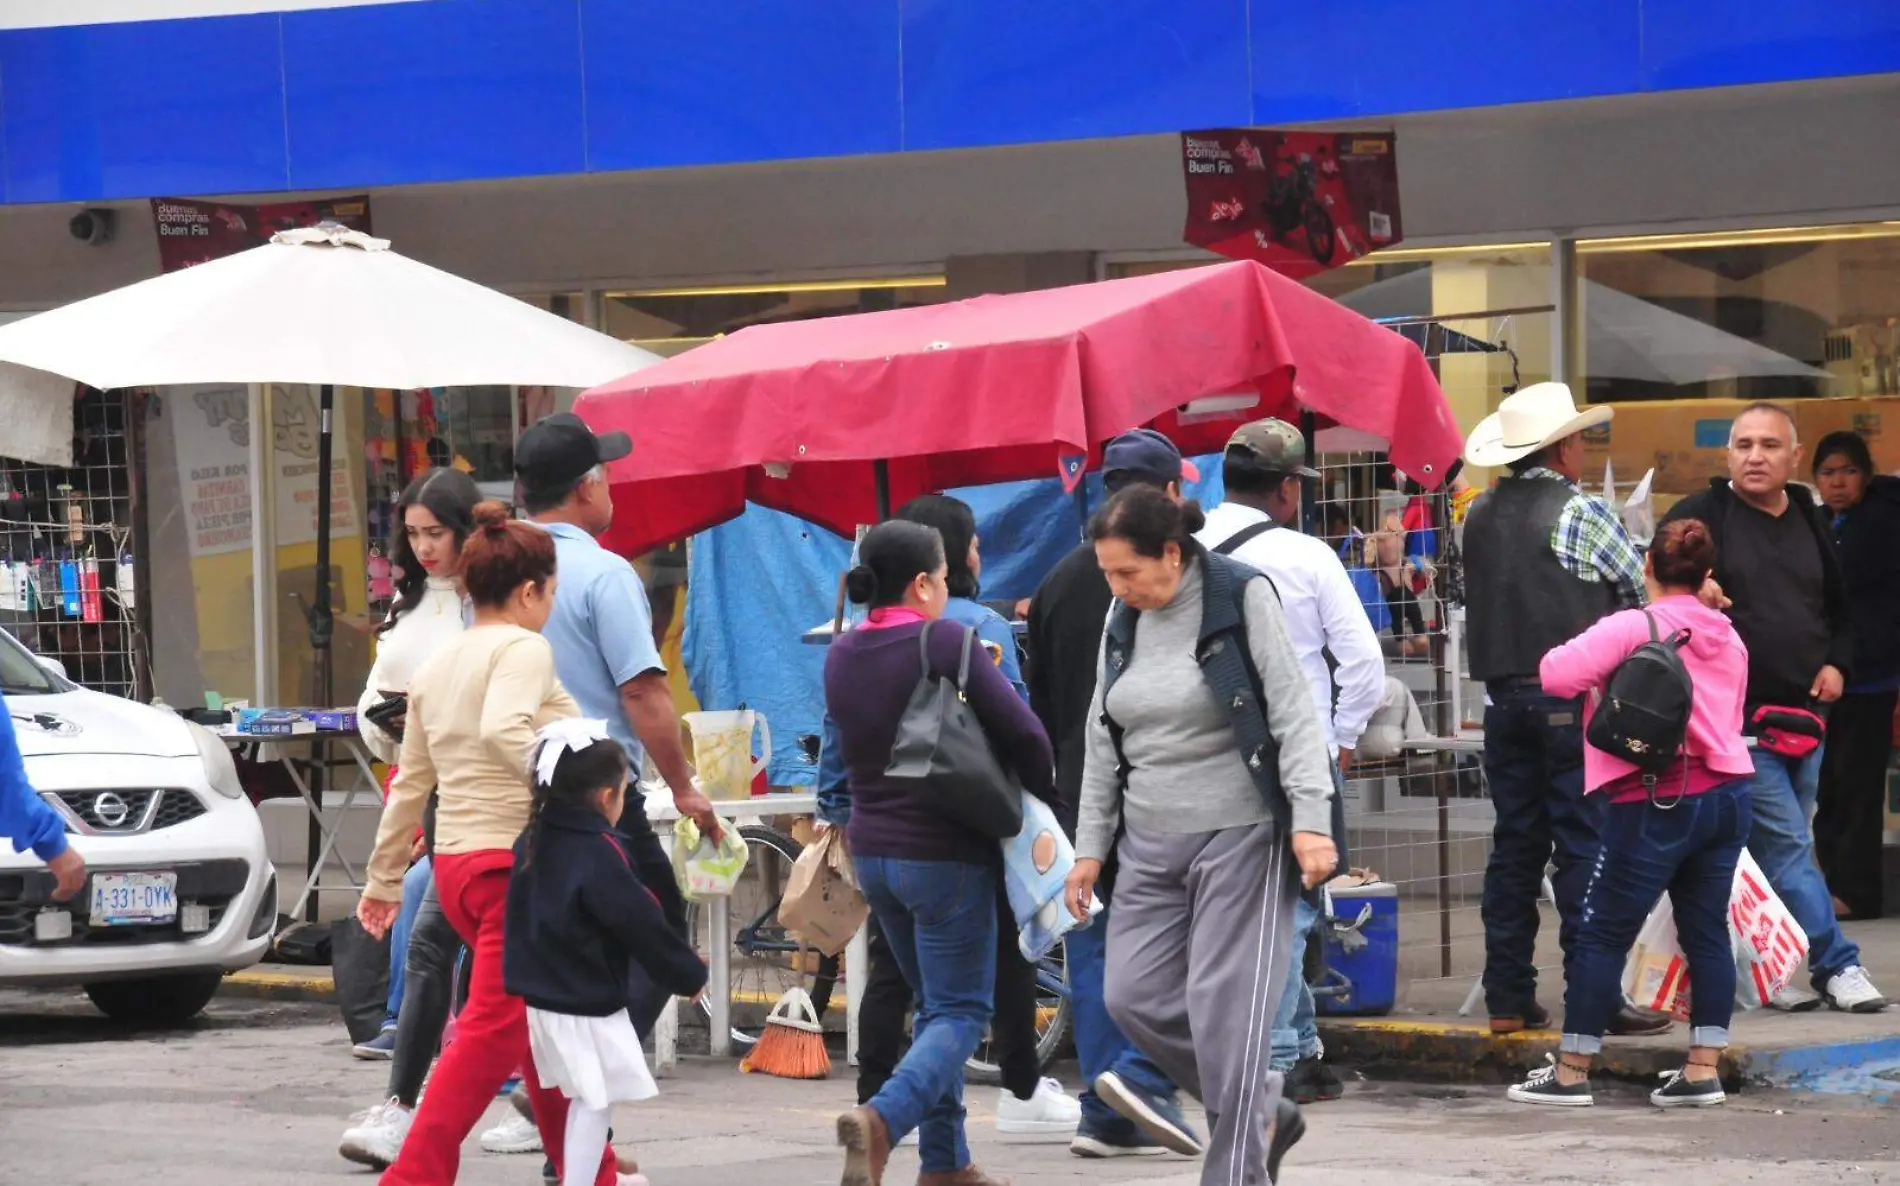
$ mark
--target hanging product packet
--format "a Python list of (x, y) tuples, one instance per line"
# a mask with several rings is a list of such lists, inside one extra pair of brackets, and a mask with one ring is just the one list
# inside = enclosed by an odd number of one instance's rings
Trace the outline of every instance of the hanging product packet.
[(704, 835), (692, 818), (682, 818), (675, 822), (671, 858), (677, 881), (682, 893), (689, 899), (699, 900), (730, 895), (747, 866), (748, 850), (736, 828), (729, 825), (722, 828), (720, 839), (716, 842)]

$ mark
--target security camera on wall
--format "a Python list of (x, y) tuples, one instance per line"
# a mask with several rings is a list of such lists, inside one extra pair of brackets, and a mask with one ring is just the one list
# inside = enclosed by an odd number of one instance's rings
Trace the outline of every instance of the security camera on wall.
[(113, 237), (115, 218), (114, 212), (107, 209), (89, 208), (73, 216), (68, 225), (69, 233), (73, 238), (90, 246), (100, 246), (110, 242)]

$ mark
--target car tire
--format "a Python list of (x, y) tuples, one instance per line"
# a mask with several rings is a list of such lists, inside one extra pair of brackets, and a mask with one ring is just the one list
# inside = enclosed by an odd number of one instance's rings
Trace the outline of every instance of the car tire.
[(222, 973), (212, 972), (144, 979), (107, 981), (84, 985), (85, 991), (95, 1007), (114, 1021), (128, 1024), (150, 1026), (174, 1026), (184, 1024), (200, 1014), (216, 993), (223, 979)]

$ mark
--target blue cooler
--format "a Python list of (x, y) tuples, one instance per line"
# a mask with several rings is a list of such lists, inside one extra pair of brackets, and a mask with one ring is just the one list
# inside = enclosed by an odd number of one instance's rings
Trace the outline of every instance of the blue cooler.
[(1378, 882), (1367, 885), (1329, 890), (1332, 919), (1322, 921), (1317, 930), (1323, 939), (1326, 973), (1324, 988), (1315, 990), (1316, 1012), (1327, 1015), (1383, 1015), (1395, 1008), (1399, 940), (1397, 887), (1392, 883)]

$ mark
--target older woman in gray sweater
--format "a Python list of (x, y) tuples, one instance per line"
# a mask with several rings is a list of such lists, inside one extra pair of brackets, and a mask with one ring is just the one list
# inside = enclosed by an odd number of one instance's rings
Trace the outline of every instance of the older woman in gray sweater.
[[(1105, 634), (1084, 772), (1070, 907), (1081, 918), (1111, 850), (1120, 863), (1108, 938), (1106, 1002), (1118, 1025), (1167, 1075), (1204, 1103), (1211, 1128), (1202, 1182), (1266, 1186), (1305, 1125), (1268, 1061), (1273, 1014), (1289, 972), (1292, 906), (1298, 890), (1331, 876), (1338, 859), (1332, 833), (1332, 780), (1324, 734), (1269, 580), (1245, 564), (1206, 551), (1191, 538), (1205, 522), (1198, 506), (1156, 490), (1135, 487), (1110, 500), (1089, 524), (1097, 556), (1117, 598)], [(1203, 1144), (1169, 1101), (1151, 1096), (1109, 1072), (1093, 1085), (1101, 1097), (1167, 1147), (1193, 1156)]]

